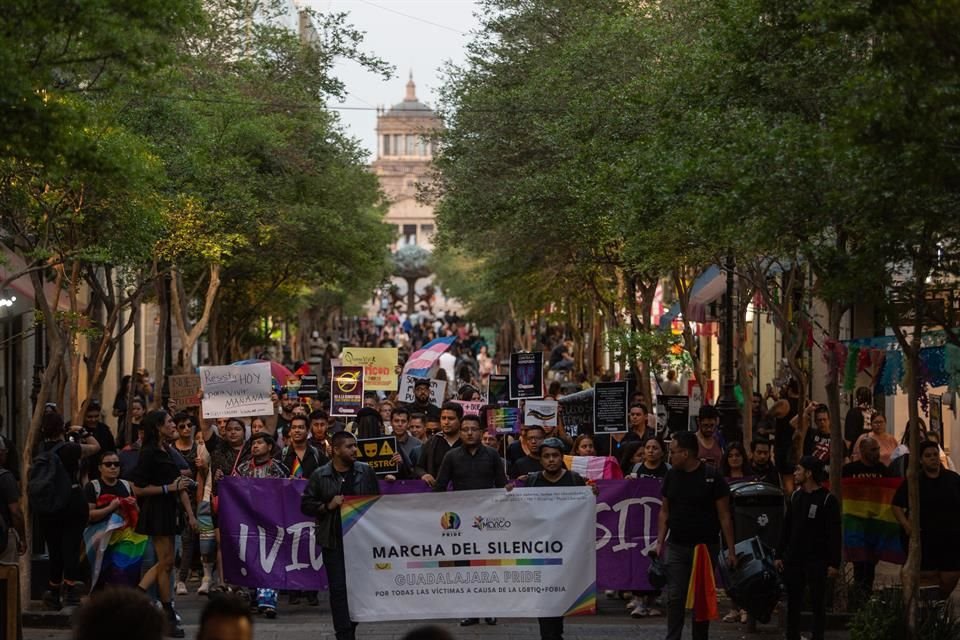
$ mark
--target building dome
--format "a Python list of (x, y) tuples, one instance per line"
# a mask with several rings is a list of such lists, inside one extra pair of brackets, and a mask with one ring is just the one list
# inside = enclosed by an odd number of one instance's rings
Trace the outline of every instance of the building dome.
[(403, 101), (395, 104), (388, 109), (383, 115), (385, 117), (395, 116), (396, 117), (426, 117), (431, 118), (435, 117), (435, 113), (429, 106), (424, 103), (419, 101), (416, 95), (415, 84), (413, 80), (411, 70), (408, 82), (406, 85), (406, 93)]

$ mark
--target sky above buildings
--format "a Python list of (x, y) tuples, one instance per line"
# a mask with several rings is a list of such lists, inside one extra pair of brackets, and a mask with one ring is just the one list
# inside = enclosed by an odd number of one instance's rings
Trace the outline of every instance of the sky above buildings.
[(395, 67), (393, 77), (385, 81), (354, 63), (343, 61), (337, 65), (335, 72), (345, 82), (349, 94), (343, 103), (331, 103), (331, 107), (336, 107), (346, 130), (352, 136), (359, 139), (370, 154), (369, 160), (373, 161), (376, 151), (376, 105), (387, 106), (402, 101), (408, 76), (412, 69), (417, 88), (418, 98), (432, 107), (436, 107), (438, 91), (442, 83), (441, 68), (447, 60), (458, 64), (465, 59), (465, 47), (479, 23), (473, 14), (477, 4), (472, 0), (311, 0), (306, 4), (321, 12), (347, 12), (353, 26), (365, 33), (364, 50), (374, 53)]

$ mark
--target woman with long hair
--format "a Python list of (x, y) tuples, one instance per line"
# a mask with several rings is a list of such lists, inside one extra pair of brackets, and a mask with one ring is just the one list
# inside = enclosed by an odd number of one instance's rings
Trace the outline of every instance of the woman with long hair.
[(577, 456), (596, 456), (596, 449), (593, 437), (589, 434), (580, 434), (574, 441), (572, 449), (572, 455)]
[(728, 444), (720, 465), (720, 471), (729, 484), (739, 482), (749, 481), (754, 479), (754, 474), (750, 462), (743, 444), (739, 442), (732, 442)]
[(134, 493), (141, 501), (141, 513), (136, 526), (137, 533), (151, 536), (158, 562), (146, 572), (140, 580), (139, 587), (144, 591), (155, 583), (160, 601), (168, 621), (168, 632), (173, 637), (184, 637), (184, 632), (172, 603), (171, 584), (171, 574), (174, 566), (175, 538), (179, 530), (178, 519), (179, 514), (178, 499), (187, 516), (191, 529), (196, 530), (197, 524), (187, 492), (195, 486), (190, 479), (182, 475), (173, 458), (171, 450), (178, 436), (176, 424), (167, 411), (152, 411), (143, 418), (143, 441), (137, 465), (131, 474), (134, 484)]

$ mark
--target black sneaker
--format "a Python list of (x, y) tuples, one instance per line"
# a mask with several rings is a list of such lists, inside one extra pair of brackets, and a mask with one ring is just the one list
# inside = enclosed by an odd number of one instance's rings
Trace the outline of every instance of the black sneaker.
[(82, 586), (79, 582), (71, 585), (64, 585), (64, 589), (63, 606), (68, 607), (76, 607), (80, 605), (80, 600), (82, 592)]
[(59, 592), (59, 587), (57, 590), (49, 589), (42, 594), (42, 601), (45, 608), (52, 611), (60, 611), (63, 607)]
[(307, 604), (310, 606), (319, 606), (319, 600), (317, 592), (308, 592), (306, 598)]
[(459, 625), (463, 627), (479, 624), (479, 618), (466, 618), (460, 620)]
[(300, 602), (300, 595), (301, 597), (300, 591), (290, 591), (288, 599), (290, 605), (298, 605)]
[(497, 624), (497, 618), (493, 617), (487, 617), (489, 618), (484, 618), (484, 621), (487, 625), (494, 626)]
[(164, 605), (164, 612), (167, 618), (167, 636), (174, 638), (185, 638), (185, 632), (180, 622), (180, 618), (172, 604)]

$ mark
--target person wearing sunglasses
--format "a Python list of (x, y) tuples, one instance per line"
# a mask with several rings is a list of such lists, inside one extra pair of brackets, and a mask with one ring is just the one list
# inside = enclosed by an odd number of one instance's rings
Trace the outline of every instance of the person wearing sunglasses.
[[(120, 505), (120, 499), (132, 496), (133, 492), (129, 482), (120, 479), (120, 464), (119, 455), (114, 451), (106, 451), (100, 457), (98, 467), (100, 479), (88, 482), (84, 488), (84, 494), (89, 507), (89, 523), (100, 522), (118, 509)], [(103, 496), (113, 496), (112, 500), (104, 504)]]

